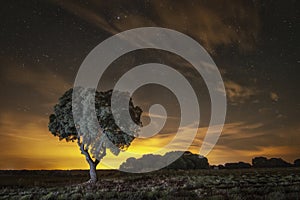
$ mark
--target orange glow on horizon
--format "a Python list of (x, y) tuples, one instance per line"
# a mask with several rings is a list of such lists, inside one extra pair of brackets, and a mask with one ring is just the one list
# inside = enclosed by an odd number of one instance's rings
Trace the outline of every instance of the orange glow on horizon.
[[(47, 119), (42, 119), (34, 118), (30, 119), (31, 123), (19, 124), (15, 124), (13, 115), (8, 114), (1, 117), (4, 125), (1, 131), (7, 133), (5, 137), (0, 141), (3, 151), (0, 152), (0, 169), (84, 169), (88, 169), (88, 165), (85, 160), (78, 147), (76, 142), (71, 142), (59, 141), (57, 137), (52, 136), (47, 129)], [(239, 150), (233, 149), (228, 146), (222, 144), (222, 138), (231, 137), (239, 139), (246, 136), (239, 132), (239, 127), (241, 127), (242, 123), (225, 124), (224, 130), (217, 144), (214, 148), (207, 156), (210, 164), (223, 164), (227, 162), (234, 162), (241, 161), (250, 162), (253, 157), (257, 156), (278, 157), (287, 158), (291, 163), (297, 155), (293, 152), (298, 152), (296, 147), (290, 146), (282, 146), (276, 147), (270, 146), (253, 150)], [(138, 153), (140, 158), (144, 154), (155, 152), (172, 140), (174, 134), (159, 134), (151, 138), (145, 139), (135, 139), (127, 151)], [(207, 128), (199, 128), (197, 136), (189, 149), (192, 153), (199, 153), (199, 149), (202, 142), (203, 137), (206, 132)], [(115, 163), (122, 163), (127, 159), (121, 154), (117, 157), (109, 153), (103, 160)], [(97, 169), (109, 169), (111, 168), (100, 164)]]

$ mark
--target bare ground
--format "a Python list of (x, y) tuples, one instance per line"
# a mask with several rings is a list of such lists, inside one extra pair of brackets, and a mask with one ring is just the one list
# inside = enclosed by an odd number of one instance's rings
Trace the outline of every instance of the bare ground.
[(296, 199), (300, 200), (300, 168), (285, 168), (283, 169), (255, 169), (233, 170), (191, 170), (187, 171), (173, 170), (165, 170), (143, 174), (132, 174), (111, 170), (98, 170), (99, 182), (95, 185), (85, 185), (81, 184), (88, 180), (88, 171), (82, 170), (61, 171), (51, 170), (29, 171), (25, 170), (19, 171), (0, 171), (0, 199), (79, 199), (234, 199), (248, 199), (252, 200), (259, 199)]

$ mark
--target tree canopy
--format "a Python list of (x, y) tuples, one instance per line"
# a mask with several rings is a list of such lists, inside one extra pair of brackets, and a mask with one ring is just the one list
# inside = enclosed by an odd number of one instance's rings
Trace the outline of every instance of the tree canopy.
[[(131, 143), (136, 135), (138, 130), (131, 127), (126, 128), (126, 133), (121, 130), (116, 123), (111, 108), (112, 89), (104, 92), (100, 92), (90, 89), (76, 88), (74, 89), (70, 89), (64, 93), (62, 97), (59, 98), (59, 102), (54, 107), (54, 113), (49, 116), (49, 131), (55, 136), (59, 137), (60, 140), (73, 141), (78, 140), (79, 143), (82, 144), (85, 151), (90, 151), (90, 152), (94, 158), (101, 158), (107, 147), (113, 154), (118, 155), (121, 150), (125, 150)], [(129, 98), (129, 94), (124, 92), (116, 92), (117, 101), (124, 104), (125, 99), (130, 99), (130, 101), (125, 103), (129, 103), (129, 111), (132, 119), (126, 119), (119, 123), (126, 126), (127, 121), (131, 120), (141, 127), (142, 124), (140, 120), (142, 110), (138, 106), (134, 106), (131, 98)], [(95, 106), (97, 121), (99, 126), (95, 126), (93, 122), (93, 117), (95, 117), (92, 112), (91, 106)], [(73, 118), (73, 113), (81, 116), (85, 120), (75, 122)], [(95, 101), (95, 105), (90, 105), (91, 99), (94, 94)], [(122, 108), (116, 111), (121, 114), (127, 110)], [(77, 101), (72, 110), (72, 94), (73, 96), (73, 101)], [(76, 128), (80, 127), (81, 133)]]

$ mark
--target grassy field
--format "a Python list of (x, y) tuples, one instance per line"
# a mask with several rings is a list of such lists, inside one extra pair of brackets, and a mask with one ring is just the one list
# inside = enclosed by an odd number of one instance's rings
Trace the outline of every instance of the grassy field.
[(194, 170), (184, 171), (166, 170), (143, 174), (130, 174), (117, 171), (107, 170), (99, 170), (98, 173), (100, 181), (95, 186), (88, 186), (80, 184), (88, 180), (88, 171), (82, 170), (60, 171), (28, 171), (24, 170), (20, 171), (0, 171), (0, 199), (43, 199), (47, 200), (54, 199), (215, 199), (249, 199), (253, 200), (258, 199), (290, 199), (295, 200), (300, 199), (300, 168), (287, 168), (283, 169), (255, 169), (233, 170)]

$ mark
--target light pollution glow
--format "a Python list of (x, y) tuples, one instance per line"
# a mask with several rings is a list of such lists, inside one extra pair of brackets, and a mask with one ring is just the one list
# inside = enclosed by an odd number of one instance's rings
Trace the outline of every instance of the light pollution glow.
[[(6, 138), (3, 138), (0, 143), (3, 149), (0, 154), (0, 168), (3, 169), (87, 169), (88, 165), (85, 160), (83, 155), (81, 155), (76, 142), (71, 142), (59, 141), (57, 137), (52, 136), (47, 129), (47, 118), (43, 119), (32, 119), (34, 122), (22, 125), (21, 127), (13, 123), (13, 116), (8, 115), (6, 118), (2, 118), (6, 125), (6, 130), (11, 134), (7, 134)], [(296, 152), (297, 148), (286, 146), (281, 146), (275, 147), (271, 146), (262, 148), (255, 150), (235, 150), (230, 148), (230, 146), (222, 145), (217, 144), (213, 150), (207, 156), (209, 160), (210, 164), (222, 164), (226, 162), (241, 160), (251, 162), (251, 159), (255, 156), (265, 155), (270, 157), (273, 156), (277, 157), (283, 154), (288, 155), (292, 152)], [(151, 138), (148, 138), (146, 142), (141, 139), (135, 139), (128, 150), (141, 154), (145, 154), (157, 150), (162, 146), (168, 143), (173, 138), (174, 134), (169, 134), (162, 136), (159, 134)], [(232, 136), (232, 139), (247, 138), (247, 135), (242, 133), (238, 133), (239, 127), (243, 123), (238, 123), (234, 124), (225, 124), (224, 131), (220, 139)], [(196, 138), (189, 149), (192, 153), (198, 153), (203, 136), (207, 129), (200, 127)], [(117, 163), (121, 163), (126, 159), (120, 154), (119, 156), (115, 156), (110, 153), (104, 158)], [(97, 169), (111, 169), (108, 167), (100, 164)], [(296, 155), (291, 154), (291, 158)]]

